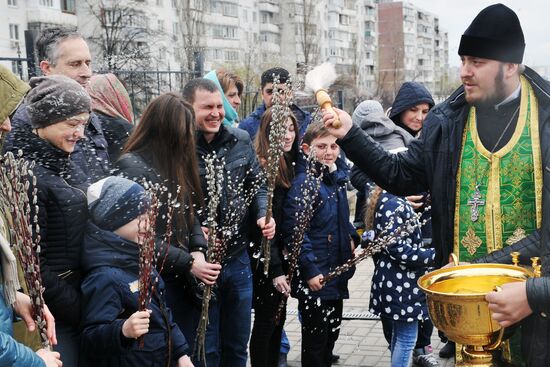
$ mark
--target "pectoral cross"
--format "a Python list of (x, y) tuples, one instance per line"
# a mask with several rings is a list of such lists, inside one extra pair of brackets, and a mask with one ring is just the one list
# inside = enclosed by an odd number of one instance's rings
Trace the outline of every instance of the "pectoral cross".
[(472, 198), (468, 200), (467, 205), (472, 207), (471, 208), (471, 220), (472, 222), (476, 222), (479, 218), (479, 207), (485, 205), (485, 200), (482, 199), (482, 196), (479, 190), (479, 185), (476, 185), (475, 188)]

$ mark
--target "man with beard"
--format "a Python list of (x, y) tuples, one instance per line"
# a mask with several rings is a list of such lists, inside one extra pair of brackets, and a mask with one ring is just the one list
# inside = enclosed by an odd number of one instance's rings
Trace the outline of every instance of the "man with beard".
[[(408, 151), (395, 155), (388, 154), (357, 126), (353, 126), (349, 115), (337, 110), (343, 127), (332, 128), (333, 114), (326, 112), (323, 120), (340, 139), (338, 143), (349, 158), (379, 185), (397, 195), (407, 195), (430, 190), (432, 198), (433, 244), (437, 249), (436, 261), (442, 266), (453, 251), (463, 261), (488, 262), (510, 262), (509, 252), (521, 251), (521, 263), (529, 264), (529, 256), (541, 256), (543, 277), (530, 279), (525, 283), (510, 283), (503, 286), (503, 291), (486, 296), (495, 319), (505, 327), (522, 320), (522, 353), (528, 367), (550, 366), (550, 321), (550, 193), (550, 85), (532, 70), (521, 65), (525, 44), (519, 19), (512, 10), (501, 4), (495, 4), (481, 11), (462, 36), (458, 52), (462, 60), (461, 71), (462, 86), (444, 102), (431, 110), (425, 122), (421, 137), (410, 144)], [(509, 359), (509, 351), (504, 350), (504, 358)]]

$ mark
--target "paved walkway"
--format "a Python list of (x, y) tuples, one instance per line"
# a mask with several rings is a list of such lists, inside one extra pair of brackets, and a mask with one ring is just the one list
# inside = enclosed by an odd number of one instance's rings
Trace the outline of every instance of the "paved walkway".
[[(387, 348), (387, 343), (384, 337), (380, 320), (343, 320), (340, 335), (335, 347), (334, 353), (340, 355), (338, 366), (345, 366), (386, 367), (390, 366), (390, 354)], [(344, 313), (367, 313), (370, 294), (370, 289), (373, 266), (372, 260), (367, 259), (357, 267), (356, 273), (349, 283), (350, 299), (344, 302)], [(290, 299), (288, 307), (290, 313), (287, 317), (285, 328), (292, 346), (288, 358), (288, 367), (300, 367), (300, 324), (296, 315), (297, 303), (296, 299)], [(435, 330), (432, 339), (432, 345), (436, 354), (443, 345), (440, 341)], [(439, 361), (441, 367), (454, 367), (454, 359), (443, 359)]]

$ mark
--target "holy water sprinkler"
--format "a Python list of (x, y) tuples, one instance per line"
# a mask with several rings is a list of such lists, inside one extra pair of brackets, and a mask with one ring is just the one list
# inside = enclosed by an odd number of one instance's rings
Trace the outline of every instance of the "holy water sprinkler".
[(332, 101), (327, 90), (337, 77), (334, 65), (327, 62), (317, 66), (307, 73), (305, 79), (305, 84), (306, 90), (313, 92), (320, 107), (331, 112), (336, 117), (332, 125), (335, 128), (339, 128), (342, 124), (336, 112), (334, 111)]

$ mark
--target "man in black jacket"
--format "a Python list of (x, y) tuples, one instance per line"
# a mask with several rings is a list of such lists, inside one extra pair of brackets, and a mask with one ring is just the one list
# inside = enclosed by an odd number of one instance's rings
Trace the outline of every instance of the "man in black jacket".
[[(206, 335), (206, 362), (209, 367), (226, 366), (246, 367), (247, 357), (247, 347), (250, 333), (252, 298), (252, 273), (247, 248), (249, 244), (249, 215), (254, 215), (253, 219), (262, 230), (263, 235), (270, 239), (275, 235), (275, 223), (273, 219), (267, 224), (265, 220), (267, 201), (266, 189), (260, 182), (260, 167), (248, 134), (242, 130), (222, 125), (224, 117), (224, 111), (221, 93), (212, 81), (200, 77), (187, 83), (183, 91), (183, 97), (193, 106), (197, 130), (197, 152), (202, 191), (206, 202), (212, 201), (211, 193), (207, 189), (206, 164), (205, 160), (210, 154), (224, 160), (223, 177), (216, 220), (218, 228), (226, 228), (220, 235), (225, 247), (225, 255), (221, 259), (222, 269), (217, 281), (216, 300), (210, 302), (209, 323)], [(202, 223), (206, 225), (208, 211), (203, 209), (199, 214)], [(244, 197), (249, 197), (250, 202)]]
[[(530, 279), (525, 283), (508, 283), (500, 294), (492, 293), (487, 296), (495, 319), (505, 326), (522, 321), (522, 352), (528, 367), (550, 366), (550, 321), (550, 212), (550, 85), (532, 70), (521, 65), (525, 45), (519, 20), (514, 12), (500, 3), (484, 9), (475, 19), (462, 37), (459, 50), (462, 61), (461, 72), (462, 86), (445, 101), (430, 112), (425, 122), (421, 137), (410, 144), (408, 151), (397, 155), (388, 154), (357, 126), (353, 126), (350, 117), (344, 112), (338, 111), (343, 126), (337, 129), (331, 127), (335, 116), (326, 112), (323, 119), (333, 134), (340, 138), (339, 144), (351, 160), (381, 186), (397, 195), (406, 195), (429, 190), (432, 196), (433, 244), (436, 248), (438, 265), (444, 265), (452, 251), (476, 262), (510, 262), (508, 254), (512, 251), (520, 251), (522, 263), (529, 264), (529, 256), (541, 256), (543, 277)], [(502, 189), (508, 184), (512, 187), (527, 187), (526, 191), (512, 198), (522, 210), (516, 216), (512, 210), (505, 212), (507, 203), (500, 202), (499, 197), (509, 194)], [(527, 157), (516, 151), (520, 146), (527, 148)], [(479, 258), (474, 256), (496, 250), (504, 245), (503, 249)], [(489, 223), (479, 230), (478, 223)], [(524, 210), (530, 205), (532, 210)]]

